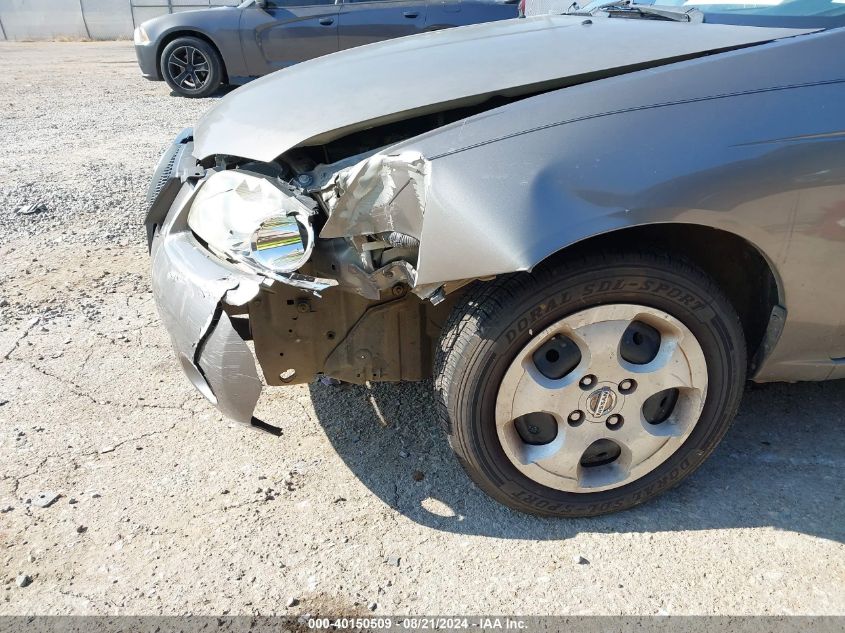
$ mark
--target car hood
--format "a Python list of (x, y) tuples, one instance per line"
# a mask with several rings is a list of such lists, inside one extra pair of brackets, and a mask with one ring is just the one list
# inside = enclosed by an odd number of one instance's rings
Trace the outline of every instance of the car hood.
[(351, 132), (411, 116), (483, 101), (493, 95), (515, 95), (574, 84), (705, 54), (812, 32), (807, 30), (768, 28), (714, 24), (574, 16), (541, 16), (457, 28), (396, 39), (352, 49), (299, 64), (262, 78), (226, 96), (205, 115), (195, 128), (194, 155), (199, 159), (222, 154), (268, 162), (296, 145), (325, 143)]

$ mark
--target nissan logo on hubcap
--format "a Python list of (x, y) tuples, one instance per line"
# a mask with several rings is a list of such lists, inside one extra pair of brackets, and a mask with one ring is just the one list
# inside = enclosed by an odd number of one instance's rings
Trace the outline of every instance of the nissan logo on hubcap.
[(600, 418), (614, 409), (617, 402), (617, 396), (613, 389), (609, 387), (602, 387), (592, 392), (588, 397), (586, 407), (590, 415), (596, 418)]

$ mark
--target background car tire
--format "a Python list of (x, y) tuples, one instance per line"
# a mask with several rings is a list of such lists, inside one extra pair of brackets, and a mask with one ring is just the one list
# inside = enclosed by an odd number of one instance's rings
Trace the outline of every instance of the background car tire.
[[(435, 390), (439, 417), (448, 434), (450, 444), (470, 478), (491, 497), (516, 510), (541, 515), (571, 517), (592, 516), (633, 507), (665, 491), (693, 472), (710, 454), (727, 431), (740, 403), (746, 372), (746, 352), (743, 332), (737, 313), (714, 282), (699, 269), (674, 257), (644, 253), (597, 254), (537, 267), (533, 272), (505, 275), (489, 282), (476, 282), (455, 307), (443, 331), (435, 362)], [(706, 362), (706, 397), (698, 420), (679, 448), (654, 470), (616, 488), (594, 492), (572, 492), (544, 486), (517, 469), (506, 454), (496, 430), (496, 398), (505, 373), (516, 356), (539, 331), (578, 311), (609, 304), (640, 304), (667, 313), (684, 325), (697, 339)]]
[(212, 95), (222, 84), (224, 75), (222, 59), (216, 50), (207, 42), (199, 38), (187, 36), (175, 39), (164, 48), (160, 60), (161, 75), (172, 90), (180, 95), (191, 98), (203, 98)]

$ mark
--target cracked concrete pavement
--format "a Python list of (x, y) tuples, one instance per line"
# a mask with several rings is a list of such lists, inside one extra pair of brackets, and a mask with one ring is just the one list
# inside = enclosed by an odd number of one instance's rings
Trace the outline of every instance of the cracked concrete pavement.
[[(157, 157), (181, 128), (190, 125), (215, 101), (174, 99), (164, 85), (140, 78), (129, 43), (0, 44), (0, 73), (6, 79), (0, 99), (0, 359), (0, 614), (364, 614), (374, 602), (376, 614), (516, 613), (521, 614), (845, 614), (844, 382), (750, 387), (736, 423), (718, 451), (693, 478), (656, 501), (626, 513), (590, 520), (555, 521), (518, 515), (490, 501), (470, 484), (452, 457), (431, 413), (430, 384), (332, 388), (316, 384), (266, 390), (257, 414), (284, 430), (278, 438), (227, 423), (184, 379), (157, 317), (149, 287), (142, 219), (143, 193)], [(62, 495), (46, 509), (28, 502), (45, 490)], [(17, 209), (38, 202), (47, 210), (24, 216)], [(33, 578), (26, 588), (15, 584), (19, 573)]]

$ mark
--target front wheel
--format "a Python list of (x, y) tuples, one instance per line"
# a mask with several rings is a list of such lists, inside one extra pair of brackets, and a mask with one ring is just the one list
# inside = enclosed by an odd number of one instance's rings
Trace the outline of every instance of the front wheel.
[(207, 41), (194, 37), (180, 37), (169, 43), (163, 50), (160, 61), (162, 76), (173, 91), (183, 96), (194, 98), (208, 97), (220, 87), (223, 79), (223, 62), (216, 50)]
[(735, 310), (712, 280), (698, 268), (667, 256), (631, 253), (588, 257), (476, 284), (456, 307), (443, 333), (436, 361), (435, 382), (442, 420), (456, 455), (471, 478), (490, 496), (519, 511), (554, 516), (591, 516), (629, 508), (662, 493), (693, 472), (713, 450), (727, 430), (739, 405), (746, 368), (746, 352), (742, 328)]

